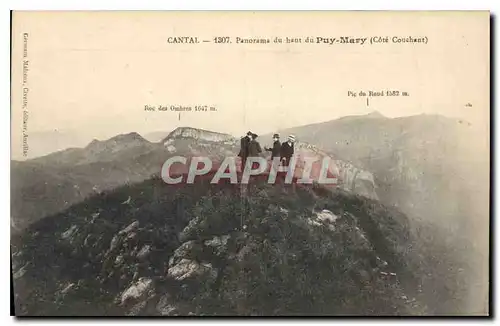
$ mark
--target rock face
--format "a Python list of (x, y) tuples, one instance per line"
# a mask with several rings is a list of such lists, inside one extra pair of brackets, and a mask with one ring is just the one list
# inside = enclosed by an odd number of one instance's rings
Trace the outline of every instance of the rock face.
[[(329, 158), (328, 172), (337, 179), (336, 186), (346, 191), (372, 199), (378, 199), (376, 191), (376, 186), (373, 174), (368, 171), (359, 168), (349, 162), (337, 159), (330, 154), (311, 144), (300, 142), (296, 142), (295, 149), (299, 166), (303, 165), (303, 161), (308, 158), (313, 158), (321, 163), (324, 158)], [(313, 179), (320, 178), (317, 172)]]

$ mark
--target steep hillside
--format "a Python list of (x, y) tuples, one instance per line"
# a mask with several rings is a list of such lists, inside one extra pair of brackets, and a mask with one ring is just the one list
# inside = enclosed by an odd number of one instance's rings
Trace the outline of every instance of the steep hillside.
[[(283, 130), (283, 134), (294, 133), (299, 140), (311, 143), (341, 158), (373, 173), (379, 188), (377, 194), (384, 203), (398, 207), (411, 216), (432, 219), (456, 219), (456, 211), (446, 203), (467, 199), (467, 193), (473, 194), (480, 191), (483, 198), (487, 200), (489, 158), (488, 154), (489, 143), (487, 137), (478, 137), (478, 132), (465, 121), (434, 115), (423, 115), (390, 119), (376, 112), (369, 115), (346, 117), (322, 123), (309, 125)], [(468, 207), (461, 207), (465, 211)]]
[(112, 189), (127, 183), (140, 182), (158, 173), (165, 159), (169, 157), (168, 151), (161, 145), (149, 143), (137, 134), (133, 133), (126, 135), (120, 135), (105, 141), (94, 141), (84, 148), (69, 149), (32, 160), (22, 162), (12, 161), (11, 166), (11, 222), (14, 231), (22, 229), (34, 221), (47, 215), (55, 213), (85, 199), (91, 195), (107, 189)]
[(264, 180), (253, 179), (243, 199), (237, 185), (209, 184), (209, 180), (200, 178), (195, 185), (168, 186), (158, 178), (97, 195), (58, 214), (40, 220), (12, 239), (13, 267), (17, 315), (267, 315), (390, 315), (425, 314), (429, 312), (419, 298), (418, 276), (411, 272), (415, 263), (407, 218), (395, 210), (386, 208), (377, 202), (339, 190), (332, 192), (316, 186), (287, 187), (267, 184)]

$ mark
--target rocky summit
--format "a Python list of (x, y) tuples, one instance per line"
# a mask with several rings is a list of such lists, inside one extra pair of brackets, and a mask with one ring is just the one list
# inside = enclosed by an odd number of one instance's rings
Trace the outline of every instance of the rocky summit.
[(361, 315), (419, 315), (428, 312), (418, 295), (418, 280), (411, 270), (415, 261), (408, 219), (395, 209), (385, 207), (376, 201), (338, 189), (328, 190), (317, 185), (298, 185), (268, 184), (256, 179), (245, 188), (240, 185), (214, 184), (201, 180), (192, 185), (169, 186), (157, 177), (141, 183), (99, 193), (54, 215), (38, 220), (12, 238), (13, 273), (15, 292), (16, 315), (125, 316), (186, 316)]
[[(162, 166), (167, 159), (174, 156), (192, 157), (199, 156), (208, 157), (215, 162), (221, 163), (226, 157), (236, 157), (239, 149), (239, 139), (229, 135), (195, 128), (182, 127), (174, 130), (160, 143), (151, 143), (136, 133), (122, 134), (103, 141), (94, 140), (84, 148), (72, 148), (34, 159), (21, 162), (13, 162), (11, 171), (12, 179), (12, 231), (17, 232), (36, 220), (59, 212), (99, 192), (113, 189), (124, 184), (141, 182), (150, 178), (154, 175), (160, 175)], [(332, 157), (333, 173), (339, 176), (338, 187), (369, 198), (377, 198), (375, 182), (372, 174), (351, 164)], [(306, 157), (322, 158), (330, 155), (307, 143), (297, 142), (297, 150), (301, 160)]]

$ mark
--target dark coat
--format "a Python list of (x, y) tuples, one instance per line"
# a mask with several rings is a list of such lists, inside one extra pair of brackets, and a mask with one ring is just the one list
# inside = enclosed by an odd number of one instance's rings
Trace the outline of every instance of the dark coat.
[(273, 159), (275, 157), (280, 157), (281, 155), (281, 144), (278, 139), (277, 141), (274, 141), (273, 146), (272, 148), (267, 149), (267, 151), (271, 151), (271, 159)]
[(286, 159), (288, 162), (293, 155), (294, 153), (294, 143), (290, 144), (287, 142), (283, 142), (281, 146), (281, 158), (286, 158)]
[(240, 151), (238, 155), (240, 157), (244, 159), (246, 159), (249, 155), (249, 146), (250, 140), (249, 138), (245, 136), (246, 137), (241, 138), (240, 147)]
[(248, 149), (248, 156), (251, 157), (257, 157), (262, 151), (260, 144), (256, 140), (252, 140), (249, 142)]

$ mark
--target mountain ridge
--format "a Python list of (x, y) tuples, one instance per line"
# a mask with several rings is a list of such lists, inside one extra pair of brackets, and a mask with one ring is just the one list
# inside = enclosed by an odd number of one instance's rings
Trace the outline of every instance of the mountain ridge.
[[(83, 148), (69, 149), (30, 160), (13, 164), (11, 172), (14, 180), (11, 192), (15, 198), (12, 217), (15, 221), (12, 225), (21, 226), (45, 215), (55, 213), (60, 209), (84, 199), (86, 196), (130, 182), (140, 182), (160, 173), (163, 164), (167, 158), (178, 155), (187, 157), (208, 156), (215, 162), (220, 164), (226, 157), (236, 157), (239, 150), (239, 139), (230, 135), (191, 127), (182, 127), (174, 130), (161, 143), (151, 143), (136, 133), (121, 134), (107, 140), (99, 141), (95, 140)], [(377, 198), (373, 176), (367, 171), (362, 170), (351, 164), (333, 158), (332, 163), (336, 166), (331, 172), (341, 176), (339, 186), (346, 190), (372, 198)], [(319, 159), (330, 155), (313, 145), (297, 142), (297, 155), (301, 157), (315, 156)], [(54, 195), (58, 199), (49, 199)]]

